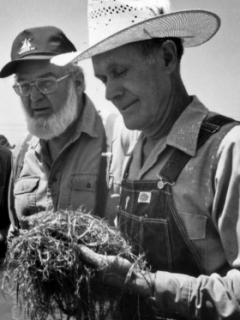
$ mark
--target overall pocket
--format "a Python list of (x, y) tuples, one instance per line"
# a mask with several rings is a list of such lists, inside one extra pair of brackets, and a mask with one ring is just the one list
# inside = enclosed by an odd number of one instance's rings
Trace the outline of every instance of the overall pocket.
[(133, 251), (136, 255), (140, 254), (144, 254), (151, 268), (158, 270), (167, 271), (172, 272), (172, 261), (170, 241), (168, 226), (167, 220), (163, 219), (151, 219), (143, 217), (138, 217), (134, 215), (129, 214), (123, 211), (118, 211), (118, 225), (121, 231), (125, 237), (130, 243), (133, 249)]

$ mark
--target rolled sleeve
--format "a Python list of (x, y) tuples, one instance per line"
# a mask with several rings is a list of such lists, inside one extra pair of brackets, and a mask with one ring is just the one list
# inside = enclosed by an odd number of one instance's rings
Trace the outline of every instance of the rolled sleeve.
[(182, 315), (187, 317), (189, 314), (189, 304), (191, 293), (192, 283), (194, 279), (189, 276), (181, 274), (174, 274), (172, 273), (160, 271), (156, 273), (155, 284), (155, 300), (157, 309), (162, 312), (166, 313), (171, 312)]
[(166, 272), (157, 272), (155, 283), (155, 302), (158, 309), (162, 312), (168, 312), (175, 313), (190, 319), (231, 319), (231, 320), (240, 318), (240, 309), (239, 305), (240, 293), (240, 272), (237, 270), (231, 270), (226, 277), (221, 277), (217, 274), (213, 274), (210, 276), (206, 276), (202, 275), (196, 278), (180, 274), (174, 274)]

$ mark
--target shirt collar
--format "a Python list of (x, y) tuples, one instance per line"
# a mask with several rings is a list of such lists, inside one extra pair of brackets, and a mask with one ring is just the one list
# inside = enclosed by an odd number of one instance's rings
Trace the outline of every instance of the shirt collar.
[(198, 99), (196, 96), (194, 96), (192, 101), (176, 121), (166, 139), (166, 144), (174, 147), (192, 156), (195, 156), (197, 149), (197, 143), (200, 130), (203, 121), (206, 117), (209, 111)]
[[(79, 138), (80, 134), (83, 132), (94, 138), (97, 137), (96, 128), (96, 122), (98, 115), (98, 114), (93, 103), (90, 99), (86, 94), (84, 94), (84, 98), (85, 104), (81, 118), (77, 127), (76, 130), (75, 134), (73, 135), (71, 140), (73, 141)], [(38, 145), (41, 149), (40, 145), (41, 139), (35, 136), (34, 135), (29, 144), (35, 149)]]
[(92, 101), (91, 102), (90, 98), (85, 94), (84, 93), (85, 105), (81, 119), (77, 128), (76, 133), (78, 135), (80, 135), (81, 132), (84, 132), (92, 137), (97, 137), (96, 128), (96, 121), (99, 116)]

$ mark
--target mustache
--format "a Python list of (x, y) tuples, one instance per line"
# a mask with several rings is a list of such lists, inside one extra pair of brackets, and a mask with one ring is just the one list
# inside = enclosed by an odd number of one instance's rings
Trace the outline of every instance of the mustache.
[(67, 99), (64, 105), (57, 112), (50, 115), (36, 118), (32, 117), (27, 111), (24, 105), (21, 100), (22, 108), (24, 112), (27, 124), (28, 129), (30, 133), (39, 138), (45, 140), (49, 140), (62, 134), (74, 121), (78, 117), (79, 113), (78, 102), (78, 97), (72, 82), (68, 89), (67, 94)]

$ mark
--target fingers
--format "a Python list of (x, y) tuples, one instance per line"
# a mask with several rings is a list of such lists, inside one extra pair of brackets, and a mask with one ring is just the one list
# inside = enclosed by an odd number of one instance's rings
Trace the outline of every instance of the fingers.
[(110, 272), (116, 272), (124, 276), (125, 277), (130, 269), (132, 265), (129, 261), (121, 257), (117, 256), (108, 256), (107, 259), (108, 264), (107, 268), (104, 268)]
[(107, 257), (106, 257), (102, 255), (98, 254), (92, 250), (87, 247), (83, 245), (79, 245), (78, 247), (81, 258), (85, 261), (91, 264), (92, 264), (98, 268), (101, 268), (107, 265)]
[(81, 257), (84, 261), (93, 265), (96, 267), (96, 279), (101, 282), (112, 285), (112, 286), (123, 287), (127, 278), (129, 271), (132, 267), (132, 264), (128, 260), (118, 256), (110, 256), (98, 254), (87, 247), (83, 245), (79, 245), (78, 247)]
[(78, 246), (81, 257), (87, 262), (96, 266), (100, 268), (104, 268), (105, 272), (107, 271), (110, 272), (118, 272), (122, 274), (126, 275), (131, 267), (131, 263), (127, 260), (121, 257), (117, 256), (110, 256), (98, 254), (84, 245), (80, 245)]
[(155, 274), (149, 272), (135, 271), (134, 266), (128, 260), (123, 258), (119, 256), (107, 256), (99, 254), (93, 251), (87, 247), (83, 245), (78, 246), (80, 254), (83, 260), (95, 266), (96, 266), (96, 277), (98, 281), (103, 282), (107, 284), (121, 288), (125, 287), (127, 290), (138, 293), (146, 297), (152, 297), (154, 294)]

